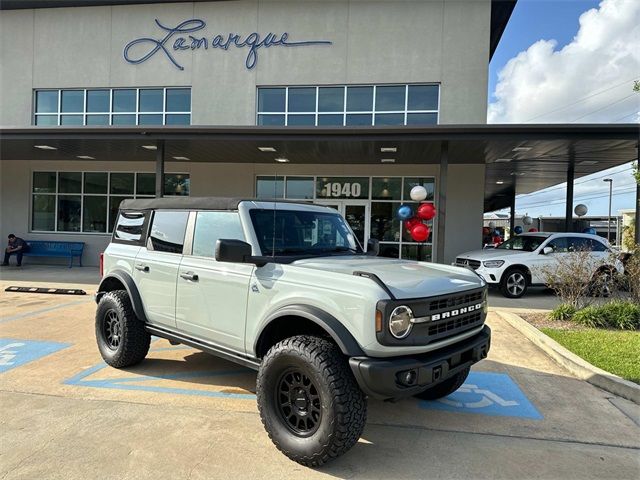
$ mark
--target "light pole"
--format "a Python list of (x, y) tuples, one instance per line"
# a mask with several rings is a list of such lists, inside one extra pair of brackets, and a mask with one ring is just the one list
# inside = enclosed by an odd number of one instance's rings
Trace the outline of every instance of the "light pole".
[(607, 239), (609, 243), (610, 241), (611, 219), (612, 197), (612, 187), (613, 179), (609, 178), (606, 178), (602, 181), (609, 183), (609, 203), (608, 216), (607, 235)]

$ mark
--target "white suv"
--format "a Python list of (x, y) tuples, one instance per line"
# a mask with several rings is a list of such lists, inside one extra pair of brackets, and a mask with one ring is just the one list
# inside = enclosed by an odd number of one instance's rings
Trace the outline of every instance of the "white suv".
[(508, 298), (518, 298), (523, 296), (530, 285), (544, 285), (541, 268), (557, 261), (558, 256), (577, 251), (588, 251), (593, 259), (593, 275), (615, 271), (622, 273), (622, 264), (614, 256), (606, 240), (596, 235), (572, 233), (546, 233), (538, 232), (522, 234), (514, 237), (495, 248), (466, 252), (457, 257), (454, 265), (471, 268), (489, 284), (499, 286), (504, 296)]

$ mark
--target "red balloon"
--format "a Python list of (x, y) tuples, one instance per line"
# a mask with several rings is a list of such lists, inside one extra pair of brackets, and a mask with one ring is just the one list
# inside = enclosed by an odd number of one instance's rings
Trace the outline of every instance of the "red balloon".
[(436, 209), (432, 203), (422, 203), (419, 207), (417, 211), (417, 216), (424, 220), (430, 220), (434, 218), (436, 214)]
[(421, 223), (419, 223), (412, 228), (410, 233), (413, 240), (417, 242), (422, 242), (426, 241), (429, 236), (430, 232), (428, 226)]
[(530, 232), (538, 232), (538, 229), (536, 228), (531, 228), (527, 231)]
[(405, 228), (409, 231), (410, 231), (414, 228), (413, 227), (422, 222), (416, 217), (412, 217), (412, 218), (405, 220), (404, 223)]

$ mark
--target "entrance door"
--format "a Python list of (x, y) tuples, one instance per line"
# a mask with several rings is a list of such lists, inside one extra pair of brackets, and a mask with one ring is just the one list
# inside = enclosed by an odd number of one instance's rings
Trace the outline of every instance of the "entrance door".
[(370, 219), (369, 208), (369, 202), (353, 200), (332, 200), (330, 201), (319, 201), (316, 203), (328, 206), (337, 210), (347, 221), (361, 246), (366, 250), (367, 243), (370, 229), (369, 223)]

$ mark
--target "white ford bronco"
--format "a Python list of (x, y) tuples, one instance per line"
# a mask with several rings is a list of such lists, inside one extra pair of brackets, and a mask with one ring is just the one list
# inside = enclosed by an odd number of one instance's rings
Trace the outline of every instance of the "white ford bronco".
[(116, 369), (131, 366), (145, 359), (153, 335), (190, 346), (258, 371), (256, 390), (261, 419), (270, 438), (281, 452), (303, 465), (317, 466), (344, 453), (356, 443), (365, 427), (368, 397), (387, 400), (410, 396), (437, 400), (461, 387), (472, 365), (487, 356), (490, 345), (490, 330), (486, 325), (486, 283), (473, 271), (460, 267), (376, 257), (378, 245), (372, 240), (364, 252), (346, 221), (330, 207), (300, 203), (193, 197), (126, 200), (122, 202), (111, 241), (102, 258), (103, 277), (97, 293), (96, 334), (98, 347), (104, 360)]

